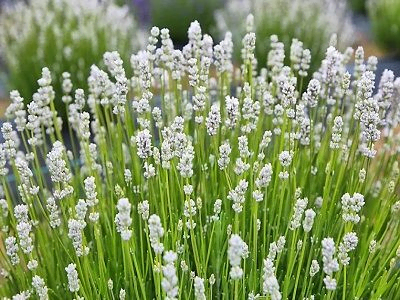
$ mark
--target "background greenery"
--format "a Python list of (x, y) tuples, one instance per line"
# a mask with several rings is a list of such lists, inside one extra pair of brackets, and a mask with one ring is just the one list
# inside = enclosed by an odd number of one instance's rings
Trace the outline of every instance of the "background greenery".
[[(47, 66), (52, 70), (54, 86), (57, 95), (61, 97), (62, 72), (69, 71), (75, 87), (87, 88), (87, 79), (91, 65), (101, 63), (102, 57), (105, 51), (118, 50), (125, 61), (129, 61), (131, 53), (136, 50), (143, 41), (142, 35), (138, 30), (136, 23), (127, 6), (120, 7), (109, 1), (101, 2), (94, 0), (83, 1), (69, 0), (33, 0), (26, 4), (22, 2), (14, 3), (4, 8), (0, 18), (0, 54), (6, 67), (8, 89), (17, 89), (28, 103), (38, 87), (36, 80), (40, 77), (42, 67)], [(61, 114), (65, 116), (64, 105), (57, 100), (57, 106)], [(129, 64), (124, 65), (129, 71)]]

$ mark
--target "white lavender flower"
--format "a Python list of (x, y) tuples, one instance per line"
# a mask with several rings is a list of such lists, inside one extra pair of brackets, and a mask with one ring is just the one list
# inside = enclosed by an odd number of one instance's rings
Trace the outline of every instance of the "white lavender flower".
[(108, 279), (107, 284), (108, 289), (111, 291), (113, 290), (114, 284), (112, 279), (110, 279), (112, 278)]
[(269, 259), (274, 260), (276, 257), (276, 255), (282, 252), (286, 243), (286, 239), (284, 236), (280, 236), (276, 242), (272, 242), (269, 247), (269, 251), (268, 256)]
[(90, 131), (90, 116), (88, 112), (84, 111), (78, 115), (78, 130), (77, 132), (79, 137), (84, 141), (88, 141), (90, 137), (91, 132)]
[(256, 36), (254, 32), (248, 32), (243, 38), (242, 42), (243, 46), (242, 51), (241, 49), (241, 54), (243, 61), (248, 61), (252, 62), (254, 58), (254, 53), (256, 40)]
[(187, 272), (189, 270), (189, 266), (187, 264), (185, 260), (182, 260), (180, 264), (181, 268), (183, 272)]
[(148, 179), (155, 176), (156, 175), (156, 171), (154, 166), (152, 165), (154, 164), (150, 164), (146, 161), (144, 164), (143, 169), (144, 167), (144, 172), (143, 174), (146, 179)]
[(367, 63), (366, 70), (374, 72), (376, 71), (377, 67), (378, 60), (376, 56), (371, 56), (369, 57), (368, 58)]
[(310, 68), (311, 58), (311, 51), (308, 49), (303, 49), (302, 55), (301, 56), (299, 72), (299, 76), (303, 77), (307, 77), (309, 68)]
[(314, 203), (317, 208), (321, 208), (323, 203), (323, 198), (320, 196), (316, 197), (316, 198)]
[(290, 229), (293, 230), (294, 230), (300, 227), (301, 225), (301, 220), (306, 207), (307, 207), (308, 201), (307, 197), (303, 199), (297, 199), (297, 200), (295, 204), (293, 213), (292, 218), (290, 224)]
[(341, 116), (336, 116), (334, 120), (334, 124), (332, 130), (332, 135), (330, 144), (330, 148), (333, 149), (338, 149), (340, 148), (341, 136), (343, 128), (343, 121)]
[(248, 140), (247, 136), (242, 136), (238, 137), (238, 147), (240, 155), (241, 158), (245, 159), (251, 156), (251, 152), (249, 151), (248, 144)]
[(213, 286), (215, 284), (216, 278), (215, 280), (215, 275), (213, 274), (211, 274), (208, 281), (209, 281), (210, 286)]
[(320, 268), (319, 264), (317, 260), (312, 260), (310, 268), (310, 272), (309, 273), (311, 277), (313, 277), (319, 272)]
[(70, 263), (65, 269), (65, 270), (67, 274), (68, 281), (68, 285), (70, 292), (74, 293), (79, 291), (80, 287), (80, 281), (78, 277), (78, 274), (76, 270), (76, 264)]
[(14, 118), (14, 119), (16, 126), (17, 131), (21, 132), (25, 129), (26, 125), (26, 111), (24, 108), (24, 100), (20, 95), (18, 91), (14, 90), (10, 92), (10, 97), (11, 103), (7, 108), (5, 114), (8, 120), (9, 119)]
[(58, 207), (53, 197), (49, 197), (47, 200), (46, 207), (50, 214), (49, 217), (50, 225), (52, 228), (56, 228), (60, 226), (61, 225), (60, 212)]
[(342, 197), (341, 199), (342, 209), (342, 217), (345, 222), (351, 222), (355, 224), (359, 223), (360, 219), (360, 217), (358, 214), (364, 205), (365, 204), (363, 195), (358, 193), (354, 193), (351, 197), (349, 193), (345, 193)]
[(68, 222), (68, 236), (72, 241), (72, 243), (78, 257), (87, 255), (89, 253), (89, 249), (88, 247), (83, 245), (83, 230), (86, 226), (86, 222), (82, 219), (77, 218), (79, 219), (69, 219)]
[(159, 128), (162, 126), (163, 122), (162, 117), (162, 113), (160, 108), (158, 107), (154, 107), (152, 111), (152, 115), (154, 120), (155, 126)]
[(298, 71), (300, 68), (300, 64), (303, 52), (303, 42), (302, 42), (297, 39), (292, 39), (292, 41), (290, 49), (290, 60), (294, 70)]
[(233, 67), (231, 59), (232, 59), (233, 47), (232, 37), (232, 33), (230, 32), (226, 32), (224, 39), (217, 45), (214, 46), (214, 52), (215, 60), (214, 64), (216, 65), (218, 72), (222, 73), (224, 72), (228, 72), (232, 71)]
[(212, 136), (216, 135), (221, 122), (221, 118), (219, 106), (217, 104), (213, 104), (211, 107), (210, 111), (206, 120), (207, 133), (211, 136)]
[(194, 200), (192, 199), (188, 199), (190, 200), (186, 200), (184, 204), (184, 216), (188, 218), (192, 217), (196, 215), (196, 204)]
[(195, 228), (196, 224), (193, 219), (193, 218), (196, 214), (196, 204), (194, 200), (193, 199), (189, 199), (184, 202), (184, 212), (183, 212), (185, 217), (188, 218), (187, 222), (186, 224), (188, 229), (193, 229)]
[(26, 254), (30, 254), (32, 252), (33, 248), (33, 241), (30, 235), (32, 228), (32, 224), (28, 221), (20, 221), (17, 225), (16, 227), (20, 246), (22, 251)]
[(246, 243), (242, 240), (240, 236), (236, 234), (232, 234), (229, 240), (228, 247), (228, 257), (230, 265), (231, 265), (230, 276), (233, 280), (241, 279), (243, 275), (243, 271), (240, 265), (241, 265), (241, 260), (247, 258), (248, 254), (248, 247)]
[(68, 104), (72, 102), (72, 97), (70, 96), (73, 86), (71, 79), (71, 74), (68, 72), (63, 72), (62, 75), (63, 80), (62, 83), (62, 90), (64, 94), (62, 97), (62, 99), (63, 103)]
[(132, 224), (132, 220), (130, 216), (131, 210), (131, 205), (128, 199), (129, 198), (120, 198), (117, 205), (118, 212), (115, 218), (115, 222), (117, 229), (117, 233), (118, 231), (121, 235), (121, 239), (126, 241), (130, 239), (132, 234), (132, 230), (128, 227)]
[(125, 107), (128, 89), (127, 84), (127, 80), (123, 66), (123, 62), (118, 52), (114, 51), (112, 52), (106, 52), (103, 56), (104, 63), (107, 67), (111, 74), (116, 80), (114, 93), (112, 97), (113, 111), (114, 114), (120, 114), (122, 115), (125, 111)]
[(371, 240), (371, 242), (369, 244), (369, 248), (368, 248), (370, 253), (374, 253), (376, 251), (377, 245), (377, 241), (375, 240)]
[(360, 79), (359, 78), (364, 71), (365, 73), (366, 67), (364, 63), (364, 51), (363, 47), (360, 46), (356, 49), (355, 54), (355, 62), (354, 71), (354, 75), (356, 79)]
[(225, 121), (225, 124), (228, 128), (233, 129), (237, 124), (240, 118), (239, 101), (238, 99), (234, 97), (227, 96), (225, 97), (226, 109), (227, 117)]
[(308, 106), (312, 108), (317, 106), (319, 98), (321, 87), (321, 86), (320, 82), (316, 79), (311, 79), (308, 86), (307, 91), (304, 93), (303, 94), (302, 99)]
[(193, 192), (193, 186), (189, 184), (188, 185), (184, 185), (184, 194), (187, 195), (191, 195)]
[(35, 186), (32, 186), (32, 181), (33, 173), (29, 167), (29, 163), (24, 157), (18, 156), (15, 159), (15, 166), (19, 175), (21, 183), (19, 187), (18, 188), (22, 191), (21, 196), (21, 197), (25, 203), (26, 193), (29, 191), (32, 195), (36, 193), (33, 192), (39, 189)]
[(178, 296), (179, 289), (178, 288), (178, 278), (176, 274), (176, 269), (174, 264), (177, 259), (177, 255), (175, 252), (171, 251), (166, 251), (163, 258), (164, 260), (164, 266), (162, 267), (163, 277), (161, 283), (161, 285), (163, 289), (166, 294), (168, 300), (176, 300)]
[(3, 144), (4, 150), (8, 158), (14, 158), (17, 152), (17, 145), (14, 138), (14, 133), (15, 133), (10, 122), (6, 122), (2, 124), (1, 131), (4, 139), (4, 143)]
[(6, 155), (6, 151), (2, 142), (0, 145), (0, 175), (2, 176), (6, 176), (8, 174), (9, 170), (6, 166), (7, 162)]
[(281, 68), (283, 67), (284, 63), (285, 54), (284, 49), (284, 44), (280, 42), (279, 41), (277, 35), (271, 35), (270, 37), (271, 45), (271, 49), (268, 53), (267, 60), (267, 65), (274, 73), (278, 73)]
[(121, 300), (125, 300), (126, 298), (126, 293), (125, 289), (123, 289), (121, 288), (119, 292), (119, 299)]
[(87, 177), (84, 181), (84, 185), (86, 197), (86, 202), (89, 207), (92, 207), (98, 204), (95, 179), (93, 176), (89, 176), (91, 177)]
[(5, 243), (6, 253), (9, 257), (12, 265), (16, 265), (19, 264), (20, 260), (19, 256), (18, 255), (18, 250), (19, 248), (17, 243), (17, 239), (13, 236), (10, 236), (5, 239)]
[(158, 215), (154, 214), (150, 216), (148, 220), (149, 236), (151, 246), (156, 254), (161, 254), (164, 250), (163, 242), (162, 244), (160, 241), (164, 234), (164, 230), (162, 226), (161, 221)]
[(219, 154), (218, 165), (221, 170), (223, 170), (228, 166), (230, 161), (230, 157), (229, 157), (232, 150), (231, 149), (229, 142), (226, 142), (220, 146), (219, 149)]
[(144, 129), (144, 130), (138, 132), (135, 139), (137, 148), (137, 153), (140, 158), (145, 159), (152, 155), (152, 145), (151, 141), (152, 135), (151, 135), (149, 130), (148, 129)]
[(364, 182), (366, 178), (366, 171), (364, 168), (360, 170), (359, 173), (359, 178), (360, 182)]
[(234, 170), (235, 174), (239, 176), (243, 174), (245, 172), (250, 169), (250, 164), (243, 161), (241, 157), (238, 157), (236, 161)]
[(243, 208), (243, 204), (245, 200), (245, 194), (247, 190), (248, 186), (248, 182), (246, 180), (242, 179), (243, 180), (240, 180), (237, 186), (233, 190), (229, 191), (229, 193), (227, 198), (233, 202), (232, 206), (233, 210), (237, 213), (241, 212)]
[(194, 280), (194, 287), (195, 299), (198, 300), (206, 300), (204, 283), (204, 279), (200, 278), (201, 277), (196, 276)]
[(292, 154), (288, 151), (282, 151), (279, 155), (279, 160), (282, 166), (285, 167), (289, 167), (291, 163), (293, 158)]
[(18, 223), (19, 222), (27, 222), (29, 221), (28, 214), (28, 206), (24, 204), (19, 204), (14, 207), (14, 215)]
[(36, 275), (32, 278), (32, 285), (34, 289), (40, 300), (47, 300), (48, 298), (48, 289), (44, 281), (40, 276)]
[[(379, 109), (379, 105), (377, 99), (372, 97), (372, 93), (373, 93), (375, 76), (373, 72), (369, 71), (365, 71), (362, 75), (360, 79), (357, 83), (357, 103), (355, 104), (354, 119), (360, 121), (361, 132), (362, 136), (362, 141), (366, 143), (371, 142), (377, 141), (380, 137), (380, 132), (379, 127), (381, 120)], [(374, 157), (376, 151), (373, 149), (372, 145), (370, 149), (364, 146), (361, 150), (362, 150), (362, 154), (368, 157)]]
[(221, 199), (217, 199), (214, 204), (214, 210), (213, 208), (214, 214), (215, 215), (211, 216), (211, 220), (215, 222), (219, 220), (220, 219), (220, 215), (222, 206), (222, 201)]
[(316, 214), (313, 209), (307, 209), (305, 212), (305, 217), (303, 221), (303, 228), (305, 232), (310, 232), (312, 228)]
[(52, 150), (47, 154), (47, 158), (46, 162), (50, 172), (51, 178), (54, 183), (68, 183), (72, 180), (72, 175), (70, 171), (67, 166), (67, 163), (65, 159), (66, 155), (65, 150), (65, 146), (59, 141), (54, 142)]
[(343, 240), (339, 245), (338, 250), (338, 257), (340, 262), (344, 265), (348, 265), (350, 261), (350, 257), (348, 255), (349, 252), (355, 250), (356, 247), (358, 243), (358, 238), (355, 232), (349, 232), (344, 235)]
[(180, 171), (181, 176), (187, 178), (193, 176), (193, 165), (194, 153), (194, 149), (191, 143), (188, 143), (188, 144), (184, 150), (180, 158), (180, 160), (177, 166), (178, 171)]
[(76, 217), (79, 221), (81, 221), (85, 220), (88, 208), (88, 205), (85, 200), (81, 199), (79, 199), (75, 207)]
[(245, 122), (241, 127), (241, 131), (244, 133), (249, 133), (254, 130), (257, 126), (257, 123), (260, 112), (261, 107), (259, 101), (254, 101), (252, 97), (251, 88), (248, 82), (246, 82), (243, 87), (243, 90), (245, 98), (243, 99), (242, 112), (242, 117)]
[(23, 291), (17, 294), (12, 297), (12, 300), (25, 300), (29, 299), (31, 295), (31, 291), (27, 290), (25, 291)]
[(334, 272), (338, 271), (339, 267), (337, 260), (334, 256), (336, 250), (334, 242), (332, 238), (324, 238), (321, 243), (322, 247), (323, 265), (323, 271), (328, 275), (332, 275), (333, 273)]
[(323, 280), (327, 290), (335, 290), (337, 286), (337, 284), (336, 279), (335, 279), (328, 275), (329, 276), (326, 276)]
[(146, 200), (143, 201), (138, 203), (137, 208), (139, 215), (141, 216), (143, 220), (148, 220), (149, 218), (149, 209), (150, 211), (149, 202)]
[(203, 202), (202, 201), (201, 197), (199, 197), (196, 199), (196, 203), (198, 210), (201, 210)]
[(390, 106), (390, 100), (393, 95), (394, 89), (394, 80), (395, 80), (393, 71), (392, 71), (385, 69), (381, 77), (381, 79), (379, 83), (379, 88), (377, 93), (375, 96), (378, 102), (379, 107), (385, 110), (387, 110)]
[(256, 202), (260, 202), (264, 199), (264, 195), (261, 191), (257, 190), (256, 190), (254, 191), (253, 191), (252, 195)]
[(263, 133), (263, 135), (262, 139), (260, 143), (260, 152), (266, 148), (267, 148), (272, 139), (271, 140), (272, 134), (272, 132), (268, 130)]
[(259, 174), (259, 175), (255, 181), (255, 183), (258, 188), (267, 187), (269, 184), (272, 178), (273, 170), (272, 171), (272, 166), (269, 162), (268, 164), (265, 164), (263, 168), (261, 170)]
[(27, 268), (32, 271), (35, 271), (33, 270), (37, 269), (38, 265), (38, 261), (34, 259), (30, 259), (32, 260), (29, 260), (27, 264)]
[(264, 258), (263, 277), (263, 295), (270, 296), (272, 300), (278, 300), (282, 299), (282, 297), (280, 291), (279, 284), (275, 275), (275, 268), (273, 264), (273, 261), (269, 258), (265, 259)]

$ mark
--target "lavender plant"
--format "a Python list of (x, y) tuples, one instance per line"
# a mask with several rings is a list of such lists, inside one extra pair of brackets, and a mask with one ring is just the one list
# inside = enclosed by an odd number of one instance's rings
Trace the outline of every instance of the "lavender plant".
[[(348, 10), (346, 0), (228, 0), (224, 9), (218, 10), (215, 14), (215, 18), (220, 35), (224, 35), (227, 30), (232, 32), (235, 48), (235, 57), (240, 57), (241, 43), (242, 36), (248, 31), (255, 31), (258, 39), (255, 52), (259, 68), (265, 67), (267, 60), (265, 53), (266, 49), (270, 50), (269, 36), (277, 35), (285, 45), (290, 45), (295, 38), (298, 45), (300, 40), (304, 48), (310, 50), (312, 55), (311, 66), (311, 73), (317, 70), (325, 54), (326, 49), (332, 42), (339, 50), (343, 50), (354, 41), (354, 30)], [(285, 52), (287, 59), (285, 63), (289, 65), (290, 47), (287, 47)], [(311, 57), (308, 53), (307, 57)]]
[[(117, 6), (111, 1), (89, 0), (85, 1), (69, 0), (29, 0), (4, 3), (0, 18), (0, 54), (5, 63), (9, 88), (18, 90), (28, 103), (32, 95), (38, 87), (36, 80), (40, 76), (42, 65), (51, 68), (54, 79), (53, 86), (58, 95), (62, 93), (62, 73), (68, 71), (71, 75), (72, 82), (81, 88), (85, 88), (90, 66), (94, 63), (99, 64), (102, 60), (102, 55), (107, 51), (118, 50), (121, 56), (128, 61), (131, 53), (139, 49), (142, 34), (138, 28), (127, 6)], [(63, 111), (64, 105), (59, 101), (58, 111)]]
[[(253, 66), (256, 35), (250, 31), (243, 39), (243, 61), (240, 68), (234, 68), (231, 59), (233, 45), (230, 33), (215, 46), (209, 36), (203, 35), (199, 23), (193, 22), (188, 30), (189, 42), (182, 50), (175, 50), (167, 29), (152, 28), (147, 48), (131, 56), (133, 78), (127, 78), (120, 55), (116, 52), (104, 53), (104, 69), (91, 66), (87, 92), (78, 88), (74, 96), (64, 89), (64, 95), (55, 95), (49, 70), (44, 67), (33, 101), (25, 108), (17, 91), (12, 92), (12, 103), (6, 112), (11, 121), (1, 125), (4, 142), (0, 145), (1, 195), (1, 296), (6, 299), (288, 299), (395, 299), (400, 292), (399, 188), (400, 116), (400, 80), (386, 69), (374, 94), (376, 58), (365, 60), (362, 48), (356, 49), (354, 74), (349, 74), (345, 67), (353, 53), (350, 49), (343, 53), (330, 46), (319, 69), (308, 83), (296, 67), (300, 57), (291, 57), (292, 67), (284, 65), (284, 50), (274, 36), (267, 67), (258, 72)], [(68, 129), (75, 138), (71, 146), (66, 146), (54, 102), (62, 97), (74, 98), (68, 106)], [(64, 85), (69, 86), (69, 77), (64, 75)], [(47, 174), (41, 166), (43, 160), (46, 164)], [(308, 87), (301, 95), (302, 85)]]

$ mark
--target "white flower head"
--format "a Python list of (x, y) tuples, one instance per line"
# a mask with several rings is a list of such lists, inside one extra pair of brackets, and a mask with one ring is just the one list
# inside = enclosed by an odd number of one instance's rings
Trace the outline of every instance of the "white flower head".
[(236, 234), (232, 234), (229, 240), (228, 247), (228, 257), (231, 267), (230, 275), (231, 279), (235, 279), (234, 280), (242, 278), (243, 274), (243, 271), (240, 266), (241, 264), (241, 260), (247, 257), (248, 255), (248, 247), (246, 243), (242, 240), (240, 236)]
[(131, 205), (128, 199), (129, 198), (122, 198), (118, 200), (117, 208), (118, 212), (115, 218), (115, 223), (117, 227), (117, 231), (121, 234), (121, 238), (126, 241), (130, 239), (132, 234), (132, 230), (128, 228), (131, 225), (132, 221), (130, 214), (131, 212)]
[(65, 270), (67, 274), (69, 290), (73, 293), (79, 291), (80, 285), (79, 287), (80, 281), (78, 277), (78, 274), (76, 270), (76, 265), (72, 263), (65, 268)]

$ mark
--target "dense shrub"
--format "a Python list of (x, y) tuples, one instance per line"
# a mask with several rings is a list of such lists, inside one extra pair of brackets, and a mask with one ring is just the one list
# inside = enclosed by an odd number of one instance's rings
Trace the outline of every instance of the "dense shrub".
[[(53, 85), (56, 92), (61, 93), (61, 74), (66, 71), (70, 73), (72, 81), (76, 87), (85, 88), (90, 66), (100, 62), (105, 51), (118, 50), (123, 58), (128, 61), (132, 51), (138, 49), (140, 38), (136, 24), (127, 6), (120, 7), (108, 1), (89, 0), (85, 1), (73, 0), (32, 0), (27, 3), (20, 1), (6, 5), (0, 16), (0, 55), (4, 61), (7, 68), (8, 82), (10, 89), (18, 89), (27, 102), (31, 101), (30, 97), (38, 88), (37, 79), (41, 73), (41, 66), (45, 65), (51, 68), (54, 79)], [(60, 103), (59, 110), (63, 111), (64, 106)]]
[[(54, 93), (49, 69), (44, 68), (39, 82), (40, 88), (26, 111), (18, 92), (12, 92), (12, 103), (6, 114), (16, 123), (4, 123), (1, 129), (5, 141), (0, 146), (1, 197), (0, 204), (2, 235), (0, 296), (26, 300), (31, 294), (43, 299), (298, 299), (395, 299), (400, 293), (399, 187), (400, 119), (400, 80), (390, 71), (385, 71), (374, 95), (376, 57), (365, 61), (362, 47), (356, 50), (354, 75), (348, 74), (345, 66), (352, 57), (352, 51), (341, 52), (330, 46), (318, 71), (309, 82), (303, 78), (309, 67), (301, 61), (302, 51), (292, 51), (290, 67), (283, 64), (283, 45), (274, 37), (268, 57), (268, 68), (259, 72), (252, 66), (257, 36), (252, 31), (243, 38), (243, 61), (240, 69), (233, 66), (231, 59), (233, 45), (229, 35), (215, 46), (196, 21), (188, 28), (189, 43), (182, 51), (174, 49), (167, 30), (152, 29), (148, 47), (130, 58), (134, 74), (128, 81), (120, 55), (116, 52), (104, 53), (104, 70), (95, 66), (91, 67), (87, 91), (77, 90), (68, 110), (71, 135), (77, 136), (71, 146), (66, 146), (53, 104), (62, 96)], [(14, 184), (6, 182), (9, 170), (15, 177)], [(39, 168), (42, 158), (46, 161), (46, 169)], [(69, 85), (68, 76), (64, 76), (64, 84)], [(307, 92), (300, 93), (302, 82)]]

